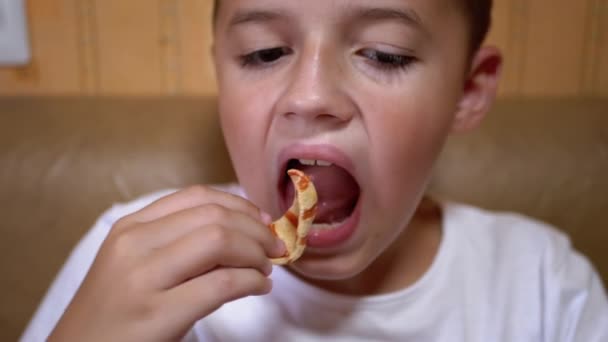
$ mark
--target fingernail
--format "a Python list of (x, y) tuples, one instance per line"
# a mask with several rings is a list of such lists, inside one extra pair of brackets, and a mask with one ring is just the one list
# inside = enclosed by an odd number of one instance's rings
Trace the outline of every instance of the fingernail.
[(260, 217), (262, 221), (264, 224), (269, 225), (271, 222), (272, 224), (272, 218), (269, 214), (265, 212), (260, 210)]

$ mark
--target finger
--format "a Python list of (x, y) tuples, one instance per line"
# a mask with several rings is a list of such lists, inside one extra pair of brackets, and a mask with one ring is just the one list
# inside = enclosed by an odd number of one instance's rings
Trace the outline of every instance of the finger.
[(190, 279), (201, 275), (219, 267), (250, 268), (257, 269), (261, 274), (269, 275), (272, 270), (272, 265), (264, 250), (258, 242), (237, 231), (214, 225), (193, 232), (179, 239), (173, 243), (156, 251), (146, 259), (146, 265), (142, 266), (150, 281), (156, 282), (155, 287), (165, 289), (173, 287)]
[(157, 200), (140, 210), (121, 219), (121, 226), (127, 226), (133, 223), (149, 222), (173, 213), (187, 209), (202, 206), (208, 204), (216, 203), (228, 208), (242, 212), (257, 220), (262, 220), (263, 216), (259, 209), (249, 201), (239, 196), (205, 186), (195, 186), (173, 193)]
[(219, 268), (200, 277), (194, 278), (185, 283), (166, 292), (162, 303), (167, 309), (162, 317), (168, 324), (178, 325), (182, 322), (186, 322), (190, 325), (212, 313), (224, 304), (237, 299), (252, 295), (261, 295), (269, 293), (272, 287), (272, 281), (254, 269), (242, 268)]
[(161, 247), (171, 243), (196, 230), (202, 229), (206, 226), (218, 225), (241, 232), (261, 244), (269, 256), (276, 257), (284, 255), (284, 247), (265, 225), (248, 215), (217, 204), (206, 204), (200, 206), (176, 212), (160, 218), (154, 221), (138, 225), (132, 228), (128, 233), (134, 235), (136, 240), (141, 243), (140, 248), (148, 250)]

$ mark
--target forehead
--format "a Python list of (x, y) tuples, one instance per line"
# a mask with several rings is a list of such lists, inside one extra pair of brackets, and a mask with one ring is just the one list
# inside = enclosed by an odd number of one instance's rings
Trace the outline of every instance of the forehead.
[(262, 12), (291, 16), (290, 20), (304, 20), (308, 18), (320, 20), (330, 19), (334, 20), (362, 9), (376, 9), (376, 11), (367, 11), (377, 16), (385, 16), (389, 18), (401, 17), (405, 19), (412, 18), (416, 22), (432, 25), (434, 21), (442, 20), (442, 15), (458, 13), (462, 12), (462, 6), (458, 5), (462, 0), (378, 0), (371, 1), (367, 0), (309, 0), (305, 1), (297, 0), (214, 0), (215, 5), (214, 14), (214, 21), (230, 22), (235, 20), (234, 16), (242, 16), (255, 12), (258, 19), (262, 18)]

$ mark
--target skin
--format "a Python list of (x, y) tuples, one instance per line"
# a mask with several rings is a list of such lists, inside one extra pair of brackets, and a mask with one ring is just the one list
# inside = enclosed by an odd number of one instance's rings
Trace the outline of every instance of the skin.
[[(466, 21), (450, 0), (224, 0), (218, 14), (213, 52), (218, 77), (220, 112), (225, 137), (238, 177), (248, 195), (249, 201), (202, 186), (176, 192), (118, 221), (105, 240), (85, 280), (50, 337), (49, 341), (143, 340), (156, 341), (179, 340), (196, 321), (205, 317), (223, 304), (245, 296), (266, 294), (271, 290), (269, 258), (280, 257), (285, 251), (282, 243), (273, 237), (266, 225), (281, 214), (278, 205), (278, 152), (293, 142), (334, 145), (348, 155), (356, 165), (355, 173), (362, 191), (363, 210), (356, 234), (340, 247), (320, 250), (310, 249), (290, 269), (301, 278), (329, 290), (349, 294), (375, 294), (405, 288), (420, 278), (432, 263), (441, 240), (441, 215), (435, 204), (425, 199), (420, 206), (435, 160), (448, 134), (473, 129), (487, 112), (495, 96), (501, 58), (497, 49), (485, 47), (476, 52), (472, 60), (468, 60)], [(416, 14), (421, 23), (383, 16), (365, 19), (355, 13), (368, 6)], [(267, 12), (255, 20), (233, 26), (235, 15), (252, 10)], [(377, 51), (402, 56), (391, 60), (408, 63), (406, 68), (387, 68), (385, 55), (378, 56)], [(288, 53), (271, 53), (271, 63), (260, 63), (259, 49), (280, 47)], [(243, 55), (249, 55), (247, 66), (243, 65)]]

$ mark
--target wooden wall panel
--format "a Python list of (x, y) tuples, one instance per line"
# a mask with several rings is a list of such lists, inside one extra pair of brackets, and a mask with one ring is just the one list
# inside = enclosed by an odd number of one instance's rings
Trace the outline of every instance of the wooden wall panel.
[[(582, 81), (584, 73), (584, 61), (585, 35), (589, 11), (590, 1), (552, 0), (550, 4), (537, 0), (528, 2), (526, 29), (527, 35), (523, 43), (526, 50), (522, 73), (522, 83), (520, 93), (533, 96), (546, 94), (557, 95), (582, 95)], [(542, 15), (534, 15), (542, 12)]]
[(28, 0), (27, 4), (28, 18), (30, 22), (29, 27), (32, 55), (32, 63), (26, 67), (14, 68), (0, 68), (0, 94), (45, 94), (78, 93), (80, 90), (77, 19), (78, 14), (76, 3), (80, 0), (62, 0), (58, 1), (40, 0)]
[(160, 58), (161, 54), (160, 15), (159, 0), (96, 0), (95, 4), (97, 13), (100, 91), (105, 94), (123, 94), (160, 93), (162, 89), (161, 62)]
[(215, 75), (211, 58), (212, 32), (212, 24), (211, 20), (212, 12), (212, 1), (208, 0), (186, 0), (180, 8), (180, 24), (179, 28), (182, 39), (180, 61), (182, 69), (182, 92), (189, 94), (212, 94), (216, 93)]
[[(32, 64), (23, 68), (0, 68), (0, 95), (23, 94), (63, 94), (142, 95), (185, 94), (192, 95), (215, 94), (216, 87), (210, 52), (212, 37), (211, 0), (28, 0), (29, 19), (34, 58)], [(608, 0), (495, 0), (494, 25), (488, 38), (489, 43), (499, 46), (504, 52), (505, 62), (500, 90), (500, 96), (553, 96), (608, 95)]]
[(82, 94), (89, 95), (93, 95), (98, 93), (100, 89), (99, 68), (99, 55), (98, 32), (97, 13), (95, 4), (95, 0), (81, 0), (77, 2), (78, 4), (78, 12), (79, 16), (77, 21), (79, 34), (79, 59), (80, 65), (79, 73), (80, 79), (80, 90)]
[(597, 0), (598, 3), (595, 8), (596, 8), (599, 14), (595, 18), (598, 24), (595, 27), (596, 29), (593, 34), (592, 44), (596, 46), (595, 53), (593, 56), (594, 69), (593, 88), (593, 94), (608, 97), (608, 0)]

